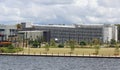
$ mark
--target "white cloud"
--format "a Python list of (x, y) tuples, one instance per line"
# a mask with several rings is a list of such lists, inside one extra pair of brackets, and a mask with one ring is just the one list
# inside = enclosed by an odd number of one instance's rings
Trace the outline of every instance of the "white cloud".
[(79, 23), (120, 23), (120, 0), (0, 0), (0, 23), (2, 23), (7, 22), (7, 23), (27, 21), (28, 22), (40, 23), (44, 24), (54, 23), (58, 24), (60, 23), (64, 24)]
[(102, 6), (106, 7), (119, 8), (120, 6), (120, 0), (98, 0), (98, 4), (100, 4)]
[(84, 7), (88, 5), (88, 0), (74, 0), (74, 4), (75, 6)]

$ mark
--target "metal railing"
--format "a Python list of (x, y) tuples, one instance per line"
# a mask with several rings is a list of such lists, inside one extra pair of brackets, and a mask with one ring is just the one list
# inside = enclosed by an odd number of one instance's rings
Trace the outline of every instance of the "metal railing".
[(112, 58), (116, 57), (120, 58), (120, 55), (109, 55), (111, 54), (105, 55), (102, 54), (100, 55), (101, 54), (97, 55), (93, 54), (89, 54), (87, 55), (83, 53), (84, 54), (80, 55), (77, 53), (59, 53), (59, 52), (55, 54), (54, 53), (50, 53), (46, 52), (46, 53), (39, 52), (39, 55), (37, 51), (37, 53), (35, 52), (32, 53), (28, 52), (29, 53), (21, 52), (17, 52), (15, 53), (0, 53), (0, 55), (4, 55), (15, 56), (42, 56), (55, 57), (88, 57), (101, 58), (105, 58), (103, 57), (108, 58)]

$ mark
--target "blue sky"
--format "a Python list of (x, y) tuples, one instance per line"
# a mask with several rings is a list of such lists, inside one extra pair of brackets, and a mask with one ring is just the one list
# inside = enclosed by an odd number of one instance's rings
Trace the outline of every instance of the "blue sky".
[(83, 23), (85, 24), (104, 23), (108, 24), (109, 23), (120, 23), (120, 0), (0, 0), (0, 24), (13, 24), (21, 22), (29, 22), (41, 24), (79, 24)]

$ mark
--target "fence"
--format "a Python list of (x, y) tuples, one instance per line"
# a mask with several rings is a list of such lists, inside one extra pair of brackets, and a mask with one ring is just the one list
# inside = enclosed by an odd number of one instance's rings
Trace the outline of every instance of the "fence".
[(79, 57), (92, 58), (120, 58), (120, 56), (118, 55), (111, 55), (109, 54), (108, 56), (101, 54), (103, 55), (97, 55), (93, 54), (95, 55), (91, 54), (85, 55), (84, 53), (81, 55), (80, 55), (76, 53), (77, 54), (73, 53), (71, 53), (65, 54), (67, 53), (62, 54), (58, 53), (56, 54), (50, 53), (46, 53), (48, 52), (44, 53), (40, 52), (39, 54), (35, 52), (33, 53), (29, 53), (31, 52), (26, 53), (24, 52), (20, 53), (16, 52), (18, 53), (0, 53), (0, 55), (11, 56), (38, 56), (51, 57)]

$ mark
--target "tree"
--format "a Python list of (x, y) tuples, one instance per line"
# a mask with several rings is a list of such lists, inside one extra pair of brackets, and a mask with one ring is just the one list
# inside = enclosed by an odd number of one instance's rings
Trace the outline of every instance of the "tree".
[(82, 47), (86, 45), (88, 44), (84, 41), (81, 41), (80, 44), (81, 48)]
[(119, 46), (117, 44), (116, 40), (112, 39), (111, 39), (110, 43), (110, 47), (115, 47), (115, 49), (114, 54), (117, 55), (119, 54)]
[(98, 45), (97, 45), (93, 48), (95, 48), (95, 54), (98, 55), (99, 53), (100, 46)]
[(96, 39), (93, 39), (92, 43), (93, 43), (95, 50), (95, 54), (98, 55), (99, 53), (100, 46), (100, 42), (99, 39), (95, 38)]
[(21, 24), (18, 24), (16, 25), (17, 29), (21, 29), (22, 28)]
[(45, 51), (48, 52), (49, 50), (49, 44), (47, 42), (45, 45)]
[(64, 46), (67, 47), (69, 46), (69, 41), (65, 41)]
[(100, 40), (96, 38), (92, 40), (92, 44), (95, 45), (99, 45), (100, 44)]
[(76, 43), (77, 45), (76, 41), (72, 40), (68, 40), (70, 41), (67, 41), (67, 45), (71, 48), (71, 52), (72, 54), (75, 48)]
[(50, 46), (55, 47), (56, 47), (56, 43), (55, 40), (51, 39), (50, 42)]
[(41, 44), (36, 40), (32, 42), (34, 43), (32, 44), (34, 48), (36, 48)]
[(42, 36), (40, 37), (41, 43), (44, 42), (45, 42), (44, 37)]
[(28, 40), (28, 44), (31, 45), (33, 45), (34, 40), (33, 42), (33, 40)]
[(33, 46), (34, 47), (39, 47), (37, 46), (41, 47), (41, 42), (42, 44), (43, 40), (41, 36), (36, 36), (36, 39), (35, 40), (31, 39), (28, 40), (28, 44)]
[(116, 44), (114, 54), (117, 55), (119, 55), (119, 46), (117, 45)]
[(113, 45), (117, 43), (114, 39), (111, 39), (110, 44), (114, 44)]
[(115, 47), (117, 43), (116, 40), (112, 39), (111, 39), (110, 43), (110, 47)]

